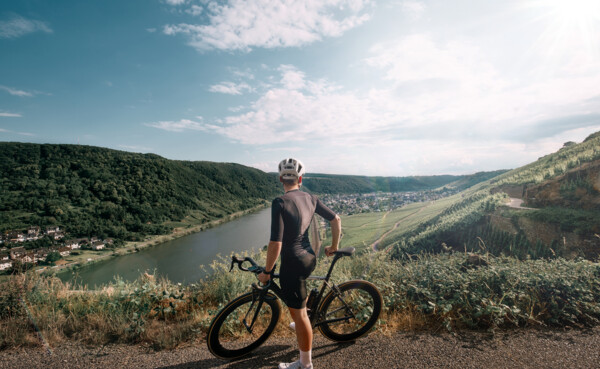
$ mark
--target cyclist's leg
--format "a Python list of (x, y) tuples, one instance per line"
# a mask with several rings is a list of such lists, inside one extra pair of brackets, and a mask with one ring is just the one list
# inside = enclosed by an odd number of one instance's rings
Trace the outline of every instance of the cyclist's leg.
[(289, 308), (290, 313), (295, 324), (295, 329), (299, 347), (300, 351), (310, 351), (312, 348), (312, 344), (313, 334), (311, 324), (307, 314), (306, 307), (299, 309)]
[(307, 296), (306, 285), (306, 279), (314, 269), (316, 264), (316, 258), (311, 254), (307, 253), (304, 258), (292, 261), (282, 261), (280, 272), (280, 281), (284, 299), (289, 309), (295, 324), (295, 329), (299, 347), (301, 359), (301, 364), (305, 367), (312, 367), (311, 355), (313, 334), (311, 324), (307, 314), (306, 307)]

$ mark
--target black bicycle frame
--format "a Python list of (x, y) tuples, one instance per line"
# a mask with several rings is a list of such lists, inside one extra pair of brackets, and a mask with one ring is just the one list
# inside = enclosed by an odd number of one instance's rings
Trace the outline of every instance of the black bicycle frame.
[[(333, 259), (326, 276), (309, 276), (307, 280), (316, 280), (323, 281), (321, 288), (313, 303), (315, 308), (308, 313), (311, 324), (314, 327), (327, 323), (331, 323), (350, 319), (355, 317), (350, 308), (341, 297), (341, 291), (334, 285), (328, 284), (334, 267), (336, 263), (345, 254), (336, 254)], [(281, 289), (273, 279), (279, 278), (279, 274), (273, 274), (271, 279), (267, 285), (261, 286), (255, 283), (252, 284), (252, 302), (243, 320), (246, 329), (251, 333), (255, 322), (264, 301), (269, 298), (267, 295), (270, 290), (278, 297), (283, 300)], [(326, 286), (336, 293), (336, 297), (343, 303), (344, 307), (337, 310), (345, 309), (350, 312), (350, 316), (328, 320), (317, 321), (317, 316), (318, 308), (325, 292)], [(247, 318), (255, 304), (257, 302), (256, 310), (249, 325), (247, 322)]]

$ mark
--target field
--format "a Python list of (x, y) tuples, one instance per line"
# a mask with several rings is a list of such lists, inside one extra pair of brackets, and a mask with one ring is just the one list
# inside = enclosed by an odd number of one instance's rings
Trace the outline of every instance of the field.
[[(377, 249), (381, 250), (387, 247), (391, 241), (412, 230), (418, 225), (431, 219), (440, 213), (450, 205), (457, 201), (461, 197), (453, 196), (444, 199), (428, 202), (413, 203), (392, 211), (386, 212), (378, 212), (358, 214), (347, 216), (342, 216), (342, 221), (343, 237), (340, 247), (347, 247), (351, 246), (356, 248), (360, 251), (365, 251), (372, 248), (373, 244), (377, 242)], [(325, 244), (327, 245), (329, 241), (326, 239)]]

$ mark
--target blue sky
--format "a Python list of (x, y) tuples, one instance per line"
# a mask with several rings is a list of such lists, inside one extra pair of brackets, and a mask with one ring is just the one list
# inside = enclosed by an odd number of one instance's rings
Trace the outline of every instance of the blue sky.
[(310, 172), (397, 176), (439, 174), (460, 174), (522, 166), (560, 148), (565, 141), (580, 141), (600, 128), (600, 2), (592, 0), (451, 1), (287, 0), (127, 0), (58, 0), (54, 1), (12, 0), (0, 3), (0, 141), (85, 144), (136, 152), (152, 152), (170, 159), (235, 162), (273, 172), (279, 160), (290, 155), (302, 159)]

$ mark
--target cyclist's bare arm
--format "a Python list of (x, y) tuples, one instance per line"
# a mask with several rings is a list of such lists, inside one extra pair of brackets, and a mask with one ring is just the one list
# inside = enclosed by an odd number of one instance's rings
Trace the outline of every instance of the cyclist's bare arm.
[(325, 252), (327, 256), (332, 256), (335, 251), (337, 251), (341, 234), (341, 219), (337, 214), (336, 217), (330, 221), (331, 230), (332, 236), (332, 242), (331, 246), (325, 247)]
[[(270, 241), (267, 248), (267, 256), (265, 268), (266, 271), (272, 271), (279, 256), (282, 246), (282, 242)], [(261, 273), (258, 277), (261, 283), (266, 283), (270, 278), (270, 274)]]

